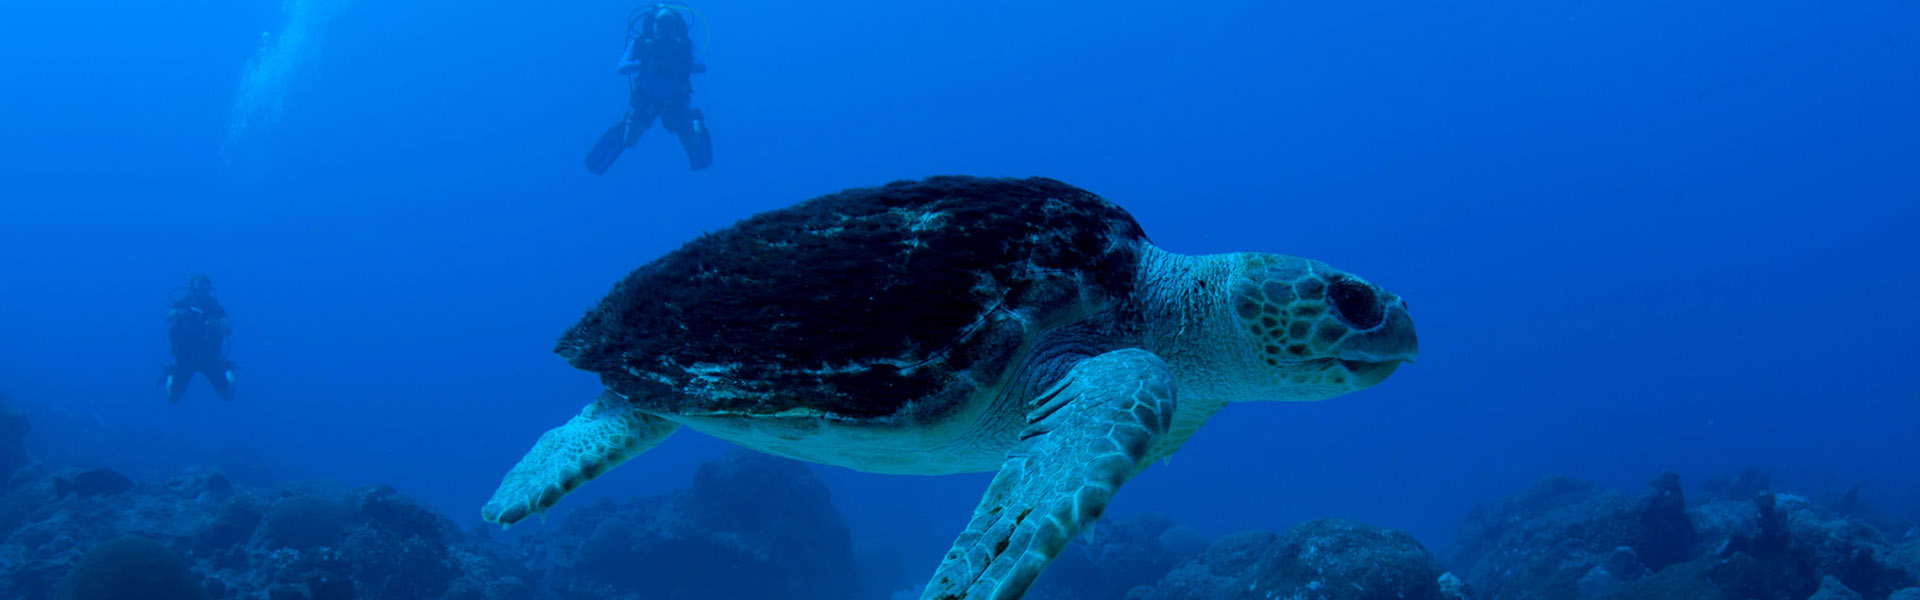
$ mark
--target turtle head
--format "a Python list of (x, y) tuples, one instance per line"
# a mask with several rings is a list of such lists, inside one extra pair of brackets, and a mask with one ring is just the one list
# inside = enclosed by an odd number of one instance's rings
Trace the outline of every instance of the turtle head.
[(1246, 365), (1259, 399), (1320, 400), (1369, 387), (1386, 379), (1403, 362), (1413, 362), (1419, 350), (1415, 331), (1405, 300), (1362, 278), (1314, 260), (1273, 254), (1240, 254), (1228, 289), (1243, 356), (1233, 362)]

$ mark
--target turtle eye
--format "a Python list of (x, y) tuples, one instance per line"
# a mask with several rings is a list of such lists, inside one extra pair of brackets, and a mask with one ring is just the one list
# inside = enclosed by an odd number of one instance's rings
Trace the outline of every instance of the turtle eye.
[(1341, 318), (1354, 328), (1364, 330), (1378, 326), (1385, 318), (1376, 293), (1372, 286), (1349, 277), (1340, 276), (1333, 279), (1329, 289), (1329, 296), (1335, 309)]

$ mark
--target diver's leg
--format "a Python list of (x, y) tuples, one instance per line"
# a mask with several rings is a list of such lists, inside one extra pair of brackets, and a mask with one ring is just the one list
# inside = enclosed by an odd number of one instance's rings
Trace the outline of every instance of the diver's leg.
[(676, 104), (661, 114), (662, 127), (676, 135), (688, 157), (690, 168), (697, 171), (710, 166), (712, 159), (711, 139), (705, 124), (703, 114), (697, 109), (692, 108), (685, 104)]
[(630, 100), (630, 109), (623, 118), (605, 130), (586, 156), (584, 163), (589, 172), (597, 175), (605, 173), (623, 152), (625, 148), (635, 145), (654, 119), (656, 109), (652, 108), (653, 104), (643, 95), (635, 92)]
[(641, 139), (642, 135), (659, 116), (661, 111), (659, 103), (642, 93), (634, 92), (630, 98), (630, 106), (624, 120), (625, 127), (624, 138), (625, 147), (630, 147), (634, 145)]
[(182, 398), (195, 371), (189, 367), (181, 366), (184, 364), (176, 360), (176, 364), (166, 367), (164, 382), (167, 392), (169, 403), (176, 403)]
[(214, 363), (204, 368), (200, 371), (208, 380), (213, 389), (226, 401), (232, 401), (234, 393), (234, 381), (231, 362), (222, 360)]

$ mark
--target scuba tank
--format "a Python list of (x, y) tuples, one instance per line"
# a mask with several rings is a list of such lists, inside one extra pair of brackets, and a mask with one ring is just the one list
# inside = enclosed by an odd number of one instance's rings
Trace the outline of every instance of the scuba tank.
[(168, 330), (169, 340), (175, 356), (183, 355), (212, 354), (209, 358), (224, 359), (229, 351), (229, 340), (202, 307), (195, 303), (188, 301), (192, 293), (189, 289), (185, 295), (172, 298), (174, 305), (178, 306), (171, 315)]

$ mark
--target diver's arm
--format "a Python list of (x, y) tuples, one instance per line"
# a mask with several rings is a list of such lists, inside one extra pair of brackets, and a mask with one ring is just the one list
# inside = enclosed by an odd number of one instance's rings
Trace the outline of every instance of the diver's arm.
[(616, 73), (621, 74), (631, 74), (639, 70), (641, 62), (638, 56), (639, 52), (638, 47), (641, 42), (640, 38), (636, 38), (630, 41), (628, 46), (616, 68)]

